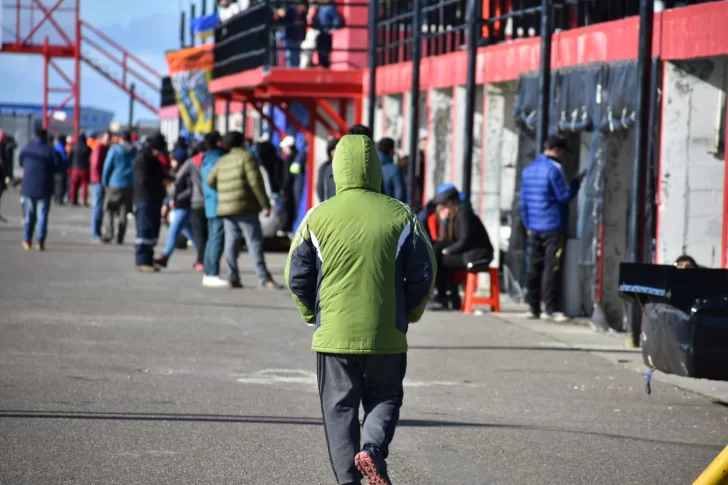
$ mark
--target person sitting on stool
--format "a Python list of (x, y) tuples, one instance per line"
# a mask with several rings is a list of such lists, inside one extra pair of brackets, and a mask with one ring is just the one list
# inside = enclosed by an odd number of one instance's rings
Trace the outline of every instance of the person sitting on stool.
[(437, 276), (437, 296), (430, 306), (430, 310), (445, 310), (449, 309), (459, 311), (462, 306), (457, 283), (455, 283), (455, 272), (467, 268), (468, 263), (485, 261), (492, 262), (494, 250), (485, 227), (479, 218), (474, 212), (467, 201), (461, 201), (460, 193), (453, 187), (442, 192), (437, 199), (437, 212), (440, 223), (434, 249), (438, 267)]

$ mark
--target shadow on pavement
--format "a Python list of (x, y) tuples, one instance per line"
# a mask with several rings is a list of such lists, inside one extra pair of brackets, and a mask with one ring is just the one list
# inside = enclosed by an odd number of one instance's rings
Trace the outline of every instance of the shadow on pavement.
[[(124, 421), (141, 421), (221, 423), (323, 426), (323, 422), (320, 418), (228, 415), (146, 413), (83, 412), (64, 411), (0, 410), (0, 419), (38, 419)], [(520, 424), (484, 423), (412, 419), (401, 419), (397, 425), (401, 427), (426, 428), (485, 428), (521, 431), (532, 431), (573, 434), (668, 445), (673, 445), (698, 447), (720, 451), (721, 446), (675, 441), (659, 440), (608, 433), (543, 426), (524, 425)]]
[(604, 348), (598, 346), (594, 347), (577, 347), (555, 346), (409, 346), (409, 350), (501, 350), (524, 351), (560, 351), (583, 352), (598, 352), (621, 353), (627, 353), (632, 354), (639, 353), (640, 349)]

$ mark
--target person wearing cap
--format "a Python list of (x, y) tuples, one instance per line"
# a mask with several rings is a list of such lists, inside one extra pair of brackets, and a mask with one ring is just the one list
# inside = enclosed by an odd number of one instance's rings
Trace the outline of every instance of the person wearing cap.
[(165, 176), (158, 157), (166, 151), (167, 145), (165, 137), (160, 133), (156, 133), (150, 137), (148, 147), (138, 153), (134, 162), (133, 173), (133, 194), (135, 210), (136, 230), (136, 265), (138, 270), (142, 272), (156, 272), (160, 269), (154, 265), (154, 257), (153, 250), (158, 238), (161, 222), (161, 208), (165, 193)]
[(529, 264), (527, 280), (527, 299), (530, 308), (528, 318), (541, 318), (541, 304), (542, 298), (545, 306), (544, 319), (563, 321), (567, 318), (557, 311), (560, 288), (559, 278), (568, 222), (569, 203), (577, 195), (584, 174), (567, 183), (561, 164), (567, 154), (571, 152), (565, 138), (553, 135), (546, 140), (543, 153), (524, 169), (522, 174), (520, 198), (520, 210), (523, 226), (527, 229), (529, 249)]
[(321, 165), (318, 172), (317, 186), (316, 188), (318, 197), (320, 202), (327, 200), (336, 195), (336, 187), (333, 178), (333, 167), (332, 167), (335, 151), (339, 140), (336, 137), (328, 141), (327, 148), (328, 160)]
[(305, 162), (306, 152), (298, 150), (296, 146), (296, 140), (294, 136), (288, 135), (281, 141), (279, 145), (281, 149), (284, 161), (284, 166), (288, 169), (284, 171), (280, 194), (285, 197), (287, 217), (286, 229), (291, 229), (296, 218), (301, 201), (305, 179)]
[[(296, 232), (288, 257), (285, 272), (286, 281), (304, 321), (315, 328), (311, 349), (317, 353), (318, 387), (329, 454), (337, 483), (341, 485), (359, 484), (363, 474), (370, 484), (389, 485), (386, 460), (398, 421), (403, 397), (403, 384), (407, 363), (407, 330), (422, 317), (434, 283), (436, 268), (432, 247), (418, 219), (407, 206), (381, 193), (382, 170), (373, 141), (364, 135), (346, 135), (338, 143), (334, 157), (333, 171), (338, 195), (310, 210)], [(359, 410), (362, 403), (365, 411), (363, 426), (359, 420)]]
[(226, 134), (223, 138), (223, 145), (229, 150), (212, 168), (207, 178), (208, 186), (218, 192), (217, 216), (223, 218), (225, 245), (224, 251), (228, 270), (228, 281), (233, 288), (242, 288), (237, 261), (241, 240), (244, 236), (249, 255), (254, 263), (260, 287), (266, 289), (281, 289), (269, 273), (263, 254), (263, 237), (259, 216), (262, 211), (267, 218), (271, 212), (271, 204), (258, 163), (253, 154), (243, 148), (244, 138), (242, 133), (235, 131)]
[(437, 297), (431, 302), (430, 309), (435, 310), (449, 310), (459, 311), (461, 307), (461, 300), (458, 286), (455, 282), (455, 272), (467, 268), (468, 263), (483, 263), (492, 261), (494, 250), (488, 234), (482, 222), (472, 209), (469, 203), (455, 187), (450, 187), (442, 191), (436, 200), (437, 206), (436, 211), (438, 219), (438, 232), (434, 246), (438, 266), (437, 285)]
[[(436, 193), (435, 197), (429, 200), (425, 206), (418, 213), (418, 218), (421, 224), (429, 231), (428, 226), (428, 220), (432, 214), (436, 214), (437, 201), (441, 194), (447, 190), (455, 187), (455, 185), (451, 183), (442, 183), (436, 189)], [(431, 241), (437, 241), (437, 234), (430, 234)]]

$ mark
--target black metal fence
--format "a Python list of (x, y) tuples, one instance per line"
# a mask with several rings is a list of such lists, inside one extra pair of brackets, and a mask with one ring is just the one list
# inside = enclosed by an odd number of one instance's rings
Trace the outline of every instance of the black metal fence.
[[(377, 66), (412, 61), (413, 23), (413, 8), (418, 5), (421, 11), (421, 40), (423, 57), (434, 56), (467, 49), (466, 33), (468, 0), (379, 0), (376, 25), (371, 28), (377, 39)], [(524, 38), (541, 36), (541, 13), (542, 0), (476, 0), (480, 11), (478, 45), (486, 45)], [(552, 24), (554, 32), (563, 31), (639, 15), (639, 0), (552, 0), (553, 15)], [(721, 0), (656, 0), (656, 5), (669, 9)]]
[[(339, 28), (367, 30), (368, 24), (365, 14), (360, 18), (346, 18), (341, 7), (364, 7), (368, 5), (364, 0), (354, 1), (339, 1), (326, 4), (311, 2), (307, 5), (297, 0), (280, 1), (266, 0), (253, 1), (250, 7), (215, 29), (215, 38), (213, 79), (261, 67), (268, 68), (273, 66), (302, 67), (329, 67), (331, 62), (331, 54), (337, 52), (359, 52), (363, 54), (367, 52), (366, 48), (341, 48), (334, 43), (330, 29), (322, 25), (317, 12), (312, 17), (310, 9), (318, 9), (325, 5), (335, 6), (340, 20)], [(319, 62), (314, 66), (314, 58)], [(318, 35), (312, 35), (311, 29)]]
[(176, 97), (174, 89), (169, 76), (162, 78), (160, 94), (160, 107), (172, 106), (176, 104)]

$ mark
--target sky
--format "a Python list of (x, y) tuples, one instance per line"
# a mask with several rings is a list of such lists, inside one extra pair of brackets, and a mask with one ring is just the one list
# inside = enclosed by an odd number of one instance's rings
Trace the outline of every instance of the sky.
[[(187, 10), (191, 0), (81, 0), (81, 18), (98, 29), (163, 75), (167, 72), (164, 51), (179, 48), (179, 29), (180, 9), (184, 6)], [(26, 103), (41, 104), (43, 92), (43, 63), (41, 56), (28, 56), (13, 54), (4, 54), (0, 50), (0, 103)], [(129, 97), (123, 91), (88, 67), (83, 64), (81, 76), (81, 105), (114, 111), (116, 120), (124, 122), (128, 121)], [(3, 9), (3, 42), (8, 42), (12, 31), (17, 33), (17, 22), (15, 10)], [(118, 73), (122, 70), (87, 44), (81, 49), (84, 54)], [(158, 107), (159, 101), (159, 91), (137, 82), (137, 93)], [(33, 39), (41, 44), (45, 35), (61, 40), (47, 21), (45, 25)], [(58, 12), (55, 17), (64, 29), (72, 32), (72, 13)], [(137, 102), (135, 108), (135, 119), (152, 119), (156, 116)], [(31, 24), (29, 11), (25, 11), (20, 30), (21, 34), (29, 34)], [(69, 76), (73, 76), (73, 62), (62, 60), (57, 63)], [(50, 78), (51, 86), (65, 87), (65, 83), (59, 75), (52, 73)], [(55, 105), (62, 101), (68, 94), (51, 93), (50, 104)], [(46, 6), (52, 6), (56, 0), (39, 0)], [(72, 8), (75, 0), (64, 0), (64, 4)], [(35, 14), (36, 23), (42, 16), (36, 9)], [(34, 0), (23, 0), (23, 4), (28, 5)]]

